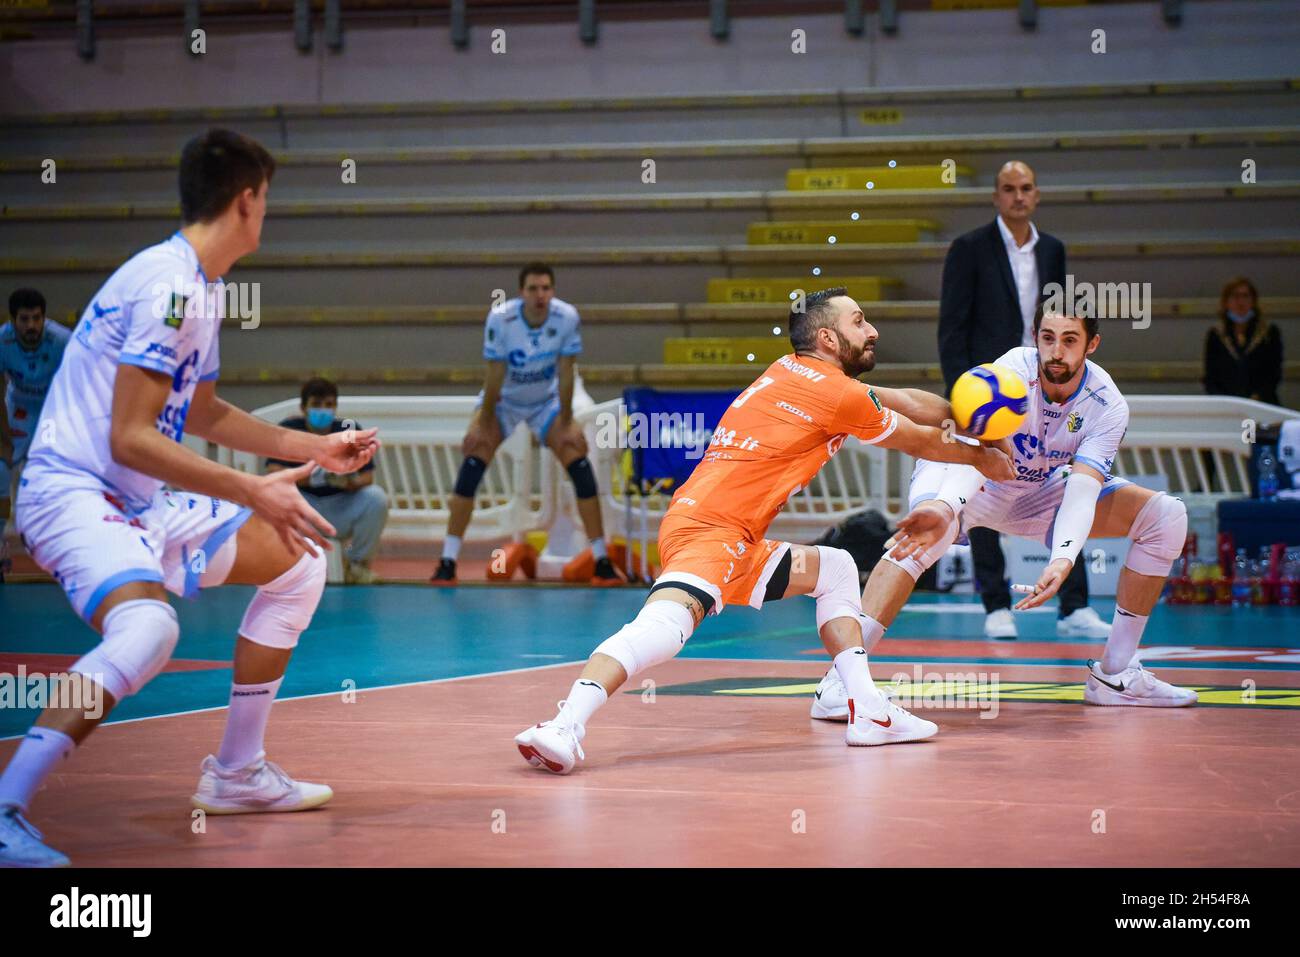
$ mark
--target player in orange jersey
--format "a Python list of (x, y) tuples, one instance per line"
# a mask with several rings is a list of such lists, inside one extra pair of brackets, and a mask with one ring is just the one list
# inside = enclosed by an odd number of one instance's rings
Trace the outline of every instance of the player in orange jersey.
[[(736, 398), (719, 423), (701, 463), (676, 494), (660, 526), (659, 549), (664, 569), (636, 618), (596, 648), (555, 718), (530, 727), (515, 738), (520, 752), (533, 766), (564, 774), (583, 756), (580, 743), (591, 715), (632, 675), (673, 658), (705, 616), (720, 613), (727, 603), (743, 603), (759, 609), (765, 601), (797, 595), (814, 597), (819, 634), (849, 690), (853, 713), (846, 732), (849, 745), (878, 745), (929, 738), (938, 728), (895, 705), (876, 689), (868, 671), (857, 566), (846, 551), (822, 546), (793, 545), (763, 538), (770, 524), (789, 498), (805, 487), (849, 436), (921, 458), (973, 465), (990, 478), (1007, 481), (1013, 477), (1010, 458), (999, 448), (957, 442), (935, 427), (952, 413), (943, 399), (915, 390), (874, 390), (855, 379), (873, 368), (877, 333), (842, 287), (808, 295), (805, 310), (790, 313), (789, 326), (794, 353), (780, 358)], [(917, 424), (904, 410), (933, 425)]]

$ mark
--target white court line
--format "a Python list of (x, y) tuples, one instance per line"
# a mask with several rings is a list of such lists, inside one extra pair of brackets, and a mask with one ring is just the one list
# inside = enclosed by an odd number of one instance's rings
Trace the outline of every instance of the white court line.
[[(901, 610), (908, 612), (924, 612), (944, 614), (986, 614), (981, 603), (976, 602), (967, 604), (905, 604)], [(1056, 607), (1039, 606), (1034, 608), (1019, 610), (1015, 614), (1058, 612)]]
[[(465, 680), (506, 675), (524, 672), (544, 670), (585, 663), (586, 659), (563, 662), (468, 675), (408, 682), (380, 686), (352, 689), (341, 689), (334, 691), (278, 698), (275, 703), (338, 696), (350, 690), (357, 694)], [(96, 728), (105, 728), (167, 718), (207, 713), (229, 709), (227, 705), (164, 714), (122, 719), (118, 721), (106, 722)], [(0, 741), (19, 739), (25, 737), (25, 733), (0, 737)]]

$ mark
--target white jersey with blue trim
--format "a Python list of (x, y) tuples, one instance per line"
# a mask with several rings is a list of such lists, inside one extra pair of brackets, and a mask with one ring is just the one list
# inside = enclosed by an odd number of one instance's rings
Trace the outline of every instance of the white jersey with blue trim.
[(538, 326), (531, 326), (524, 315), (523, 298), (514, 298), (491, 310), (487, 315), (483, 357), (489, 361), (504, 361), (507, 367), (501, 393), (501, 401), (515, 406), (531, 406), (545, 403), (558, 394), (557, 359), (562, 356), (577, 356), (582, 350), (579, 313), (574, 306), (558, 298), (551, 299), (547, 319)]
[(1108, 479), (1128, 425), (1130, 408), (1107, 372), (1091, 361), (1085, 359), (1085, 370), (1079, 385), (1069, 398), (1057, 405), (1044, 397), (1041, 384), (1038, 351), (1031, 347), (1016, 347), (1004, 354), (995, 363), (1011, 368), (1022, 376), (1028, 387), (1028, 410), (1022, 426), (1010, 437), (1014, 452), (1014, 464), (1017, 474), (1014, 482), (993, 484), (1025, 489), (1041, 486), (1055, 470), (1073, 461), (1091, 466)]
[(55, 373), (59, 366), (71, 333), (66, 327), (47, 319), (40, 342), (34, 349), (27, 349), (20, 342), (14, 325), (8, 322), (0, 326), (0, 377), (7, 380), (5, 399), (11, 422), (17, 409), (23, 409), (30, 418), (22, 430), (27, 431), (33, 428)]
[(186, 416), (198, 382), (217, 379), (219, 364), (218, 336), (224, 304), (222, 281), (208, 283), (192, 245), (178, 231), (166, 241), (142, 250), (122, 265), (92, 298), (72, 334), (64, 359), (54, 378), (29, 453), (27, 479), (31, 482), (67, 487), (106, 487), (121, 494), (133, 508), (144, 508), (164, 483), (156, 478), (115, 463), (109, 448), (114, 386), (119, 365), (132, 365), (171, 376), (171, 390), (155, 424), (159, 432), (178, 442), (183, 438)]

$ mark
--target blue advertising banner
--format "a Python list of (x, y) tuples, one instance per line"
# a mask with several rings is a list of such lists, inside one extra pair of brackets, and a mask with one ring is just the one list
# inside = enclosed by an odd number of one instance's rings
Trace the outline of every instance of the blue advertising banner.
[(692, 391), (670, 392), (646, 388), (624, 390), (623, 401), (626, 411), (626, 426), (619, 441), (632, 452), (632, 478), (634, 482), (670, 479), (674, 488), (685, 482), (701, 459), (721, 418), (740, 391)]

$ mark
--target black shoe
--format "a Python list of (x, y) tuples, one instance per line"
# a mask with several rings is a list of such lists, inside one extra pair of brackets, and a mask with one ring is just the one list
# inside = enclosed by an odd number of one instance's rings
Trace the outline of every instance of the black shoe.
[(456, 561), (444, 558), (440, 562), (438, 567), (434, 574), (431, 576), (430, 583), (438, 586), (446, 586), (458, 584), (456, 573)]
[(594, 571), (591, 580), (593, 584), (604, 585), (620, 585), (624, 583), (624, 579), (614, 567), (610, 559), (606, 556), (596, 560)]

